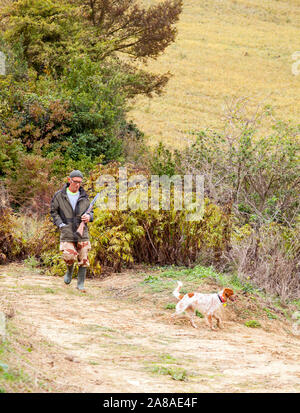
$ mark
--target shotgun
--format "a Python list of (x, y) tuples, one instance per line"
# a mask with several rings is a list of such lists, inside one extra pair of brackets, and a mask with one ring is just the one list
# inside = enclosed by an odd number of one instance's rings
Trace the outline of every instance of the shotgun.
[[(96, 201), (100, 194), (101, 193), (97, 193), (96, 195), (90, 204), (88, 208), (85, 212), (84, 214), (89, 213), (90, 213)], [(76, 232), (82, 237), (85, 224), (86, 223), (82, 221), (79, 226)]]

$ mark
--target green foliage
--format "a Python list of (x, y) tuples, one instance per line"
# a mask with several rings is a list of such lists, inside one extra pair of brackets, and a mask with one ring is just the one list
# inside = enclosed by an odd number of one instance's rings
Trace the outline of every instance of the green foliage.
[(103, 85), (102, 92), (99, 88), (101, 84), (100, 75), (98, 68), (98, 78), (92, 82), (91, 77), (85, 72), (85, 66), (81, 65), (79, 70), (83, 70), (86, 81), (80, 86), (84, 88), (92, 83), (93, 88), (85, 90), (83, 94), (75, 86), (74, 90), (68, 89), (62, 79), (59, 89), (54, 82), (49, 82), (48, 87), (52, 89), (50, 94), (41, 95), (39, 80), (32, 85), (34, 92), (23, 91), (21, 99), (18, 93), (22, 91), (15, 86), (10, 92), (10, 102), (14, 115), (8, 119), (3, 120), (5, 133), (12, 140), (19, 140), (24, 146), (27, 151), (41, 150), (44, 157), (51, 153), (60, 153), (67, 159), (77, 160), (83, 155), (88, 158), (93, 159), (103, 153), (108, 157), (114, 158), (121, 152), (122, 146), (120, 141), (113, 138), (118, 134), (119, 124), (124, 114), (124, 100), (115, 88), (110, 89), (111, 85)]
[(160, 176), (164, 175), (171, 176), (175, 175), (175, 171), (176, 165), (173, 156), (172, 152), (161, 142), (153, 149), (153, 154), (150, 160), (150, 168), (152, 173)]
[(0, 220), (1, 224), (0, 229), (0, 264), (6, 263), (6, 262), (22, 258), (25, 256), (26, 251), (25, 247), (25, 243), (22, 237), (17, 234), (16, 230), (16, 226), (15, 217), (11, 209), (9, 208), (8, 203), (5, 197), (5, 193), (3, 189), (0, 184)]
[[(64, 66), (68, 62), (68, 57), (76, 52), (74, 46), (78, 38), (80, 27), (80, 20), (75, 7), (71, 4), (48, 0), (21, 0), (10, 5), (3, 12), (3, 24), (5, 28), (4, 34), (6, 41), (13, 45), (16, 39), (22, 39), (24, 54), (30, 68), (31, 66), (39, 75), (50, 69), (59, 74)], [(73, 39), (73, 47), (71, 40)]]
[(171, 278), (177, 280), (183, 279), (189, 282), (200, 282), (206, 278), (214, 278), (219, 277), (215, 270), (211, 267), (205, 267), (200, 265), (196, 265), (192, 268), (178, 267), (172, 267), (161, 271), (160, 277), (167, 278)]
[(145, 278), (141, 284), (146, 285), (150, 291), (157, 293), (164, 291), (169, 291), (171, 290), (173, 286), (173, 282), (169, 280), (156, 276), (155, 276), (150, 275)]
[(32, 269), (36, 269), (38, 267), (39, 263), (36, 259), (35, 257), (30, 256), (24, 260), (24, 262), (28, 267)]
[[(219, 208), (206, 200), (205, 205), (204, 219), (199, 221), (187, 221), (187, 210), (175, 210), (171, 207), (170, 211), (166, 210), (144, 210), (140, 206), (136, 209), (114, 210), (96, 209), (94, 215), (94, 222), (89, 226), (93, 244), (93, 249), (91, 261), (93, 267), (97, 262), (101, 262), (105, 265), (112, 266), (119, 270), (123, 264), (129, 264), (133, 262), (141, 262), (167, 264), (188, 264), (196, 261), (201, 250), (214, 250), (214, 260), (218, 257), (220, 253), (227, 245), (227, 227), (230, 222), (230, 217)], [(88, 186), (96, 189), (95, 183), (100, 175), (107, 174), (114, 176), (118, 182), (118, 164), (113, 164), (106, 167), (98, 166), (91, 175)], [(128, 176), (139, 173), (137, 169), (127, 164)], [(129, 191), (129, 198), (133, 191), (132, 187)], [(151, 193), (149, 188), (148, 192), (150, 200)]]
[(169, 303), (165, 306), (165, 310), (166, 309), (174, 310), (176, 308), (176, 304), (174, 303)]
[(28, 380), (27, 376), (23, 374), (22, 370), (19, 371), (14, 369), (10, 369), (9, 366), (5, 365), (4, 363), (0, 363), (0, 381), (5, 384), (5, 382), (15, 382), (28, 381)]
[(146, 283), (151, 283), (155, 282), (159, 280), (159, 277), (158, 276), (154, 276), (150, 275), (146, 277), (143, 282)]
[(232, 122), (237, 121), (238, 125), (232, 126), (230, 131), (230, 123), (226, 124), (223, 131), (218, 132), (209, 130), (193, 133), (195, 140), (191, 146), (182, 151), (181, 156), (176, 158), (180, 171), (188, 171), (192, 170), (206, 177), (206, 188), (213, 196), (216, 202), (223, 202), (228, 199), (233, 205), (234, 211), (239, 218), (240, 223), (250, 223), (259, 226), (263, 224), (275, 221), (283, 224), (288, 223), (294, 225), (299, 213), (299, 197), (300, 183), (299, 179), (300, 127), (281, 122), (273, 123), (273, 134), (261, 137), (257, 136), (256, 125), (252, 124), (248, 120), (235, 119), (233, 114)]
[(198, 316), (200, 318), (204, 318), (203, 314), (197, 310), (195, 312), (196, 316)]
[(12, 251), (15, 251), (15, 255), (11, 259), (20, 257), (25, 259), (25, 263), (32, 268), (36, 268), (41, 265), (55, 265), (56, 262), (61, 265), (62, 270), (64, 265), (60, 261), (60, 255), (58, 251), (59, 239), (59, 235), (50, 219), (50, 215), (43, 219), (39, 217), (38, 221), (35, 216), (31, 217), (26, 215), (16, 215), (11, 212), (11, 220), (13, 223), (13, 227), (10, 227), (10, 236), (15, 239), (18, 247), (18, 249), (13, 248)]
[[(201, 265), (196, 265), (192, 268), (184, 268), (172, 267), (168, 269), (162, 271), (154, 278), (158, 280), (167, 278), (168, 279), (181, 280), (185, 283), (191, 283), (200, 285), (204, 281), (208, 278), (215, 281), (219, 285), (222, 287), (227, 287), (231, 288), (235, 291), (252, 292), (256, 292), (259, 290), (250, 283), (242, 280), (235, 274), (229, 274), (218, 272), (212, 267), (205, 267)], [(182, 287), (181, 292), (182, 294), (187, 293)]]
[(45, 292), (48, 294), (55, 294), (56, 293), (55, 290), (54, 290), (50, 288), (45, 288)]
[[(153, 5), (147, 9), (143, 7), (136, 1), (121, 0), (117, 2), (109, 0), (104, 2), (99, 0), (85, 2), (74, 0), (70, 2), (53, 0), (21, 0), (10, 4), (0, 12), (4, 37), (9, 44), (13, 44), (21, 39), (26, 63), (40, 76), (46, 73), (51, 74), (55, 79), (60, 77), (72, 58), (79, 56), (86, 56), (94, 62), (109, 61), (119, 66), (120, 71), (127, 79), (123, 86), (123, 91), (129, 96), (140, 93), (145, 93), (149, 95), (153, 92), (160, 93), (170, 76), (169, 74), (159, 75), (153, 75), (147, 71), (138, 69), (135, 62), (139, 59), (144, 61), (149, 58), (155, 58), (164, 51), (166, 47), (175, 40), (176, 32), (175, 24), (178, 20), (182, 7), (182, 0), (167, 0), (159, 5)], [(127, 59), (121, 60), (117, 52), (127, 53)]]
[(270, 319), (278, 319), (277, 315), (272, 312), (269, 308), (265, 307), (262, 309), (267, 313), (267, 317)]
[(125, 120), (127, 108), (126, 98), (131, 94), (139, 74), (124, 69), (124, 65), (115, 57), (108, 58), (107, 52), (112, 40), (103, 36), (99, 37), (91, 26), (86, 24), (87, 15), (83, 14), (81, 4), (43, 0), (22, 0), (0, 10), (3, 17), (0, 36), (0, 48), (7, 55), (7, 76), (0, 78), (0, 146), (1, 150), (0, 163), (0, 175), (4, 175), (11, 169), (17, 169), (19, 153), (27, 152), (52, 159), (56, 158), (53, 164), (53, 173), (62, 178), (68, 165), (74, 163), (88, 171), (99, 161), (99, 157), (104, 156), (105, 162), (114, 159), (121, 159), (124, 151), (124, 138), (131, 134), (140, 139), (142, 135), (135, 126)]
[(261, 326), (261, 325), (258, 321), (254, 320), (250, 320), (248, 321), (247, 321), (243, 324), (247, 327), (252, 328), (260, 328)]
[(6, 58), (5, 65), (5, 76), (0, 75), (0, 82), (2, 87), (0, 89), (0, 96), (5, 96), (6, 90), (4, 86), (9, 83), (13, 80), (16, 82), (21, 82), (28, 79), (28, 65), (26, 59), (24, 55), (23, 42), (23, 37), (17, 38), (11, 43), (7, 42), (0, 30), (0, 50), (4, 53)]
[(9, 136), (3, 132), (0, 131), (0, 176), (5, 176), (5, 173), (14, 168), (18, 163), (19, 157), (23, 154), (23, 149), (22, 145), (19, 140), (9, 139)]
[[(94, 274), (100, 274), (103, 268), (108, 267), (115, 271), (119, 271), (124, 267), (130, 267), (134, 263), (168, 264), (189, 265), (196, 262), (201, 251), (212, 252), (212, 261), (218, 260), (221, 253), (228, 245), (227, 227), (230, 223), (230, 216), (223, 212), (220, 208), (206, 200), (205, 205), (204, 219), (199, 221), (190, 221), (186, 220), (187, 210), (176, 211), (172, 209), (168, 210), (145, 210), (140, 207), (140, 201), (137, 202), (138, 208), (114, 209), (108, 209), (105, 205), (94, 209), (94, 221), (89, 226), (92, 248), (89, 255), (90, 259), (90, 271)], [(97, 181), (101, 175), (109, 175), (114, 178), (117, 186), (120, 163), (111, 163), (107, 165), (99, 165), (94, 169), (86, 183), (86, 187), (90, 188), (90, 197), (94, 196), (102, 188), (97, 186)], [(127, 164), (128, 178), (146, 170), (141, 171), (133, 165)], [(52, 258), (55, 262), (53, 268), (54, 272), (60, 271), (57, 266), (56, 258)], [(129, 197), (133, 194), (134, 188), (129, 188)], [(147, 281), (150, 282), (155, 281), (155, 277)], [(47, 265), (51, 264), (47, 258)], [(149, 199), (151, 194), (149, 186)]]
[(124, 124), (125, 106), (125, 97), (120, 91), (123, 80), (116, 68), (110, 68), (93, 62), (87, 58), (73, 58), (65, 70), (61, 80), (61, 95), (68, 99), (70, 107), (74, 115), (70, 127), (70, 133), (67, 141), (66, 156), (78, 161), (83, 153), (91, 159), (93, 159), (104, 153), (106, 160), (117, 159), (122, 154), (122, 142), (118, 137)]
[(41, 216), (46, 214), (49, 210), (50, 202), (56, 187), (57, 187), (57, 180), (51, 176), (51, 167), (53, 162), (54, 161), (34, 154), (22, 154), (13, 168), (7, 171), (5, 182), (9, 190), (10, 197), (14, 204), (20, 206), (20, 211), (33, 213)]
[(72, 163), (76, 163), (88, 172), (99, 161), (99, 157), (104, 157), (105, 161), (120, 158), (123, 153), (124, 147), (123, 139), (130, 133), (140, 138), (142, 135), (134, 125), (127, 123), (125, 119), (126, 109), (125, 95), (120, 92), (123, 79), (119, 74), (117, 68), (110, 67), (92, 62), (87, 58), (74, 58), (63, 72), (59, 84), (49, 74), (36, 78), (33, 73), (25, 84), (16, 82), (12, 79), (3, 84), (4, 88), (0, 97), (0, 123), (2, 130), (0, 137), (1, 154), (0, 159), (0, 174), (4, 175), (10, 168), (17, 169), (18, 165), (18, 158), (22, 152), (34, 153), (53, 160), (53, 175), (64, 176), (65, 169)]

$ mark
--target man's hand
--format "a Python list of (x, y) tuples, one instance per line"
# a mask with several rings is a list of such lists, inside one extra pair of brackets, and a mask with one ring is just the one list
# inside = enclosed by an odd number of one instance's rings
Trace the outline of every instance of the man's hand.
[(86, 223), (90, 221), (90, 217), (91, 218), (89, 214), (84, 214), (81, 216), (81, 220)]

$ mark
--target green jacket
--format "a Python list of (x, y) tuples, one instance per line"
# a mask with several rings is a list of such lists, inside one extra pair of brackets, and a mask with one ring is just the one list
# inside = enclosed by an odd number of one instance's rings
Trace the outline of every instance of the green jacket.
[[(82, 238), (76, 232), (81, 222), (81, 217), (87, 210), (90, 204), (89, 198), (85, 190), (81, 186), (79, 190), (80, 194), (74, 210), (73, 209), (67, 195), (66, 190), (70, 183), (66, 183), (62, 189), (56, 192), (51, 201), (50, 212), (54, 223), (60, 230), (60, 241), (66, 241), (70, 242), (85, 241), (89, 240), (88, 228), (86, 224), (85, 226)], [(90, 222), (93, 222), (93, 213), (90, 212), (91, 219)], [(65, 226), (60, 227), (63, 222)]]

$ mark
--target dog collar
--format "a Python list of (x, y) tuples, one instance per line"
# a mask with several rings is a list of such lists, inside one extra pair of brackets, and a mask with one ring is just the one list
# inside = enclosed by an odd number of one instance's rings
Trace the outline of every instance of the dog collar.
[(221, 303), (225, 303), (225, 300), (222, 299), (219, 294), (217, 294), (219, 299), (220, 299)]

